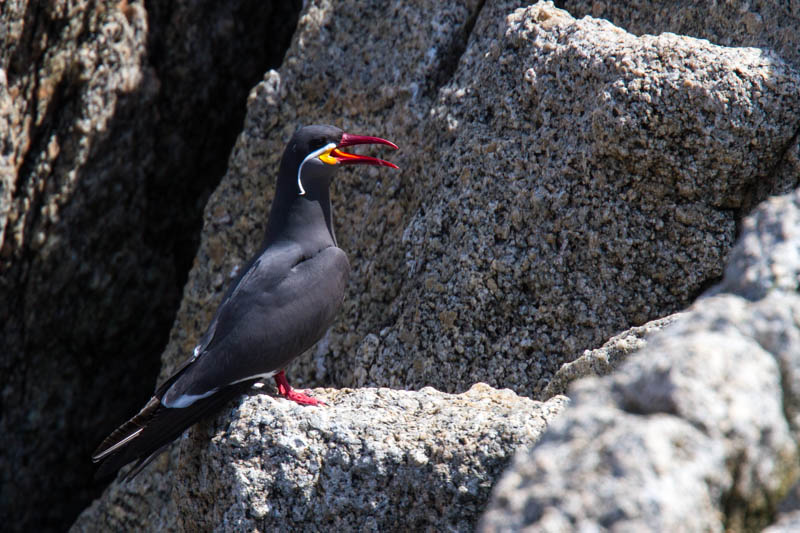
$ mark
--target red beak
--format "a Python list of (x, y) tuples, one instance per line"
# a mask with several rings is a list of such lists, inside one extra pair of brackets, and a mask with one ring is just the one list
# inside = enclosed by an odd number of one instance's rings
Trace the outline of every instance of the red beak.
[(390, 162), (377, 158), (344, 152), (339, 149), (349, 146), (368, 144), (381, 144), (389, 146), (396, 150), (398, 147), (393, 143), (387, 140), (376, 137), (355, 135), (343, 133), (340, 143), (329, 153), (341, 164), (365, 164), (385, 166), (397, 169), (400, 168)]

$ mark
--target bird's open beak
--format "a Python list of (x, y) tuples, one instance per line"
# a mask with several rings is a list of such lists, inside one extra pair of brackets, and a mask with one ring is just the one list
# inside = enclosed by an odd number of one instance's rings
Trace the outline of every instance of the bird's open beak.
[(325, 155), (326, 159), (320, 158), (327, 162), (344, 165), (349, 164), (364, 164), (385, 166), (397, 169), (400, 168), (390, 162), (380, 159), (372, 157), (344, 152), (340, 149), (349, 146), (368, 144), (381, 144), (389, 146), (396, 150), (398, 148), (394, 143), (378, 137), (355, 135), (344, 133), (339, 144), (333, 148)]

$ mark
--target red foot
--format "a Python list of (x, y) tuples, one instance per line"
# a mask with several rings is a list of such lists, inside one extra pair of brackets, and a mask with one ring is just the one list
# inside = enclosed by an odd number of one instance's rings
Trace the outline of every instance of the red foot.
[(278, 389), (279, 394), (287, 399), (302, 405), (328, 405), (323, 402), (293, 389), (289, 384), (283, 369), (279, 373), (274, 376)]

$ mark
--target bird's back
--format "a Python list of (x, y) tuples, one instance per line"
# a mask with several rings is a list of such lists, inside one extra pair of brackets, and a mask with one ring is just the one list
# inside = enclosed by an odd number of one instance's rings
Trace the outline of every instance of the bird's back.
[(166, 392), (162, 400), (167, 405), (183, 404), (182, 398), (201, 397), (219, 387), (220, 383), (231, 384), (254, 378), (267, 377), (281, 369), (319, 340), (333, 322), (341, 306), (350, 268), (345, 252), (334, 246), (329, 246), (306, 258), (298, 246), (287, 244), (275, 251), (265, 253), (252, 265), (217, 314), (214, 334), (197, 358)]

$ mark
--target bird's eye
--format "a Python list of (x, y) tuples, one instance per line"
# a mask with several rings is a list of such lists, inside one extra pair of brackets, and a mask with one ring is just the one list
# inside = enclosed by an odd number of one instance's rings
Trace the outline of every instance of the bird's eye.
[(318, 139), (313, 139), (310, 143), (310, 147), (312, 152), (317, 150), (321, 148), (326, 144), (324, 139)]

